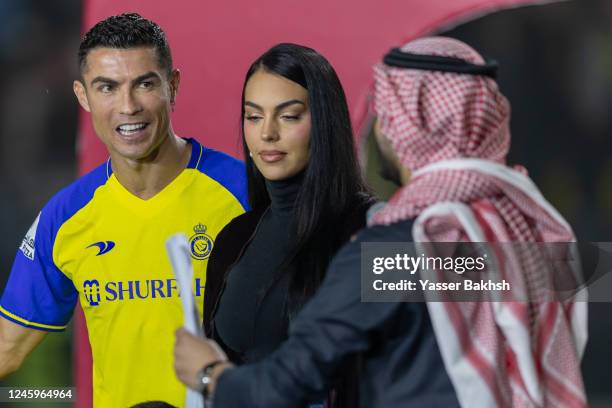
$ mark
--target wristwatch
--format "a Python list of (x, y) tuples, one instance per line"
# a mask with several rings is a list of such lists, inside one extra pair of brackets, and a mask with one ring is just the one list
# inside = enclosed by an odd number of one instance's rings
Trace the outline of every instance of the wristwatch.
[(220, 359), (208, 364), (201, 369), (197, 374), (197, 383), (200, 391), (206, 399), (210, 398), (210, 392), (209, 385), (212, 380), (211, 375), (214, 368), (219, 364), (223, 362)]

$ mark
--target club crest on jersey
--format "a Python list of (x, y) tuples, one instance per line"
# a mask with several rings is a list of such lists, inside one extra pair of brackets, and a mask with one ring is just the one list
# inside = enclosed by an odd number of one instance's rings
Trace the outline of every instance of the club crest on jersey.
[(189, 241), (192, 257), (197, 260), (204, 260), (208, 258), (212, 250), (213, 246), (213, 242), (211, 238), (205, 233), (207, 229), (205, 225), (198, 223), (193, 229), (195, 234), (191, 236)]
[(86, 300), (89, 302), (90, 306), (98, 306), (100, 302), (101, 298), (100, 291), (100, 286), (99, 281), (94, 279), (95, 280), (85, 280), (83, 284), (83, 292)]

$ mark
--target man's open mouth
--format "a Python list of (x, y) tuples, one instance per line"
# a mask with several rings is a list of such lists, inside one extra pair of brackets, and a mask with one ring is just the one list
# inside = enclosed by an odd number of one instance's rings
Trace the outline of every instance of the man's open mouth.
[(124, 136), (129, 136), (135, 134), (144, 129), (148, 126), (148, 123), (135, 123), (133, 124), (124, 124), (117, 127), (116, 130), (119, 133)]

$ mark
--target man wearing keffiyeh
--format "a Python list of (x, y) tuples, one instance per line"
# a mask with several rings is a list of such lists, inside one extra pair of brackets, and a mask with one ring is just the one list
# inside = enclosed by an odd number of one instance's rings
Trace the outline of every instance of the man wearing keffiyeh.
[[(378, 120), (379, 137), (384, 135), (402, 166), (410, 172), (411, 181), (398, 191), (370, 223), (387, 225), (415, 217), (413, 235), (414, 241), (533, 242), (567, 242), (575, 240), (571, 228), (558, 212), (544, 199), (533, 183), (523, 172), (506, 167), (506, 157), (510, 143), (510, 107), (494, 80), (484, 75), (461, 74), (424, 69), (413, 69), (379, 64), (375, 69), (375, 108)], [(446, 367), (463, 405), (528, 407), (537, 406), (585, 406), (586, 402), (579, 367), (579, 360), (586, 342), (586, 304), (549, 302), (536, 305), (518, 302), (504, 303), (428, 303), (428, 308)], [(475, 65), (484, 65), (485, 61), (477, 52), (461, 42), (446, 38), (425, 38), (406, 45), (401, 51), (410, 54), (456, 58)], [(529, 287), (531, 278), (543, 273), (537, 254), (522, 253), (514, 262)], [(506, 256), (517, 256), (510, 251)]]
[[(259, 407), (296, 406), (323, 391), (346, 357), (356, 352), (364, 355), (360, 407), (452, 406), (475, 407), (585, 407), (586, 401), (579, 365), (586, 341), (586, 304), (568, 301), (526, 302), (435, 302), (417, 303), (385, 302), (361, 303), (360, 254), (362, 242), (402, 241), (431, 242), (460, 241), (504, 243), (571, 242), (575, 240), (570, 226), (546, 200), (524, 172), (505, 165), (510, 142), (510, 106), (493, 79), (495, 67), (468, 46), (454, 39), (435, 37), (416, 40), (390, 52), (375, 68), (376, 137), (381, 151), (395, 170), (391, 177), (403, 186), (370, 221), (370, 226), (336, 256), (319, 291), (292, 323), (289, 339), (270, 357), (256, 365), (215, 370), (216, 362), (225, 360), (210, 343), (192, 337), (183, 331), (178, 332), (175, 353), (177, 374), (188, 385), (195, 387), (187, 362), (193, 365), (195, 348), (200, 353), (199, 367), (211, 366), (215, 408), (251, 406)], [(519, 254), (506, 250), (497, 261), (513, 266), (513, 273), (524, 282), (528, 294), (536, 290), (545, 266), (529, 248)]]

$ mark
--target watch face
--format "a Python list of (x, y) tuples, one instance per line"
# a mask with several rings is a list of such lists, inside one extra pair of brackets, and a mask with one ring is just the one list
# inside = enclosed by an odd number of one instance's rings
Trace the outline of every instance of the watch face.
[(210, 382), (210, 378), (209, 376), (204, 369), (198, 372), (196, 377), (196, 383), (198, 386), (198, 391), (203, 392), (205, 391), (207, 387)]
[(208, 387), (211, 382), (211, 376), (214, 369), (221, 361), (216, 361), (208, 365), (198, 372), (197, 377), (198, 383), (200, 386), (200, 390), (206, 399), (209, 397), (209, 389)]

